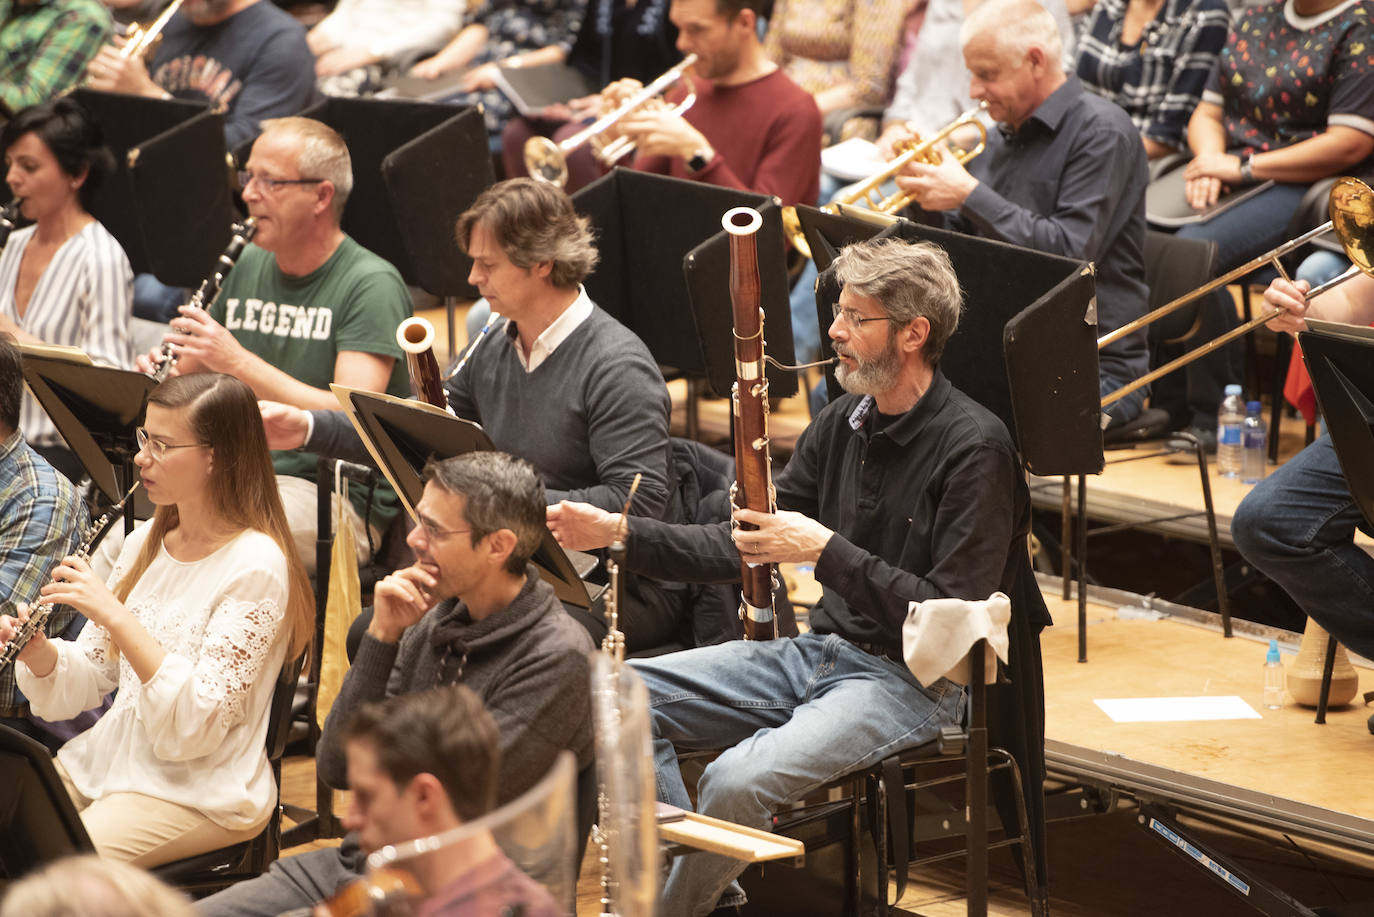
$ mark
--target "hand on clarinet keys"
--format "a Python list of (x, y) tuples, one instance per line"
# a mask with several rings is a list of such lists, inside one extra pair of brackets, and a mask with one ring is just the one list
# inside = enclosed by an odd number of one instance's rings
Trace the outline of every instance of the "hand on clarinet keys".
[(586, 551), (609, 546), (614, 539), (621, 517), (589, 504), (564, 500), (547, 508), (547, 525), (559, 544), (566, 549)]
[(815, 563), (834, 533), (823, 525), (798, 512), (782, 511), (766, 513), (743, 508), (735, 510), (732, 517), (735, 522), (753, 525), (755, 529), (733, 528), (733, 538), (742, 560), (752, 564), (783, 563)]
[[(8, 646), (10, 642), (20, 631), (24, 623), (28, 621), (30, 616), (29, 611), (30, 606), (26, 603), (16, 603), (16, 616), (4, 615), (0, 617), (0, 650)], [(40, 630), (36, 631), (16, 657), (18, 661), (27, 661), (46, 641), (46, 635)]]

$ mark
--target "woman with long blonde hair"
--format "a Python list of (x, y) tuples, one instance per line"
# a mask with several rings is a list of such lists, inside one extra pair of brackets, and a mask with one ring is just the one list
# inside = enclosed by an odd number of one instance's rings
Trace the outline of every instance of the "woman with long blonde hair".
[[(146, 867), (230, 845), (256, 836), (268, 819), (277, 796), (264, 744), (272, 692), (285, 661), (303, 652), (312, 631), (312, 596), (288, 532), (254, 395), (246, 384), (221, 374), (195, 374), (164, 381), (150, 397), (135, 463), (156, 514), (126, 539), (107, 587), (81, 558), (67, 557), (41, 592), (43, 600), (71, 605), (90, 620), (74, 642), (35, 636), (20, 654), (15, 676), (37, 716), (60, 721), (92, 707), (118, 687), (112, 708), (90, 729), (59, 749), (57, 767), (99, 853)], [(0, 616), (0, 639), (11, 639), (16, 621)]]

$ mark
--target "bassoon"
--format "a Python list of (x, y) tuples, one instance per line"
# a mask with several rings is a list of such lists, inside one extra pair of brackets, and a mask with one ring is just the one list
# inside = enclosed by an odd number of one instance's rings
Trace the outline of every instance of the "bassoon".
[[(727, 211), (721, 222), (729, 237), (730, 261), (730, 288), (733, 316), (736, 382), (732, 390), (732, 402), (736, 480), (731, 489), (731, 506), (769, 514), (775, 510), (767, 427), (768, 383), (764, 370), (765, 356), (756, 235), (762, 224), (761, 215), (753, 208), (741, 207)], [(772, 564), (750, 564), (742, 560), (742, 600), (740, 610), (746, 640), (768, 640), (778, 636), (772, 602), (777, 577)], [(737, 524), (746, 531), (757, 527), (746, 523)]]

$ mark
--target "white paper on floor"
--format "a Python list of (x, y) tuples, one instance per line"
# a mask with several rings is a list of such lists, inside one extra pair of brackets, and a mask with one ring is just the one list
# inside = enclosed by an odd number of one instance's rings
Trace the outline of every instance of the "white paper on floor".
[(1094, 703), (1115, 722), (1158, 722), (1245, 719), (1258, 719), (1262, 716), (1239, 696), (1223, 696), (1126, 698), (1095, 699)]

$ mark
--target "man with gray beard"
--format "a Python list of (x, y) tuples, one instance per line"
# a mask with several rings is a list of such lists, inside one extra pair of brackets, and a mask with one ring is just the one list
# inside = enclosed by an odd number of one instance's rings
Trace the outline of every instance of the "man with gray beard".
[[(676, 756), (680, 752), (725, 748), (698, 782), (699, 812), (767, 830), (773, 815), (838, 775), (876, 763), (895, 751), (931, 740), (963, 714), (964, 691), (943, 677), (925, 686), (904, 666), (901, 633), (909, 602), (951, 597), (978, 601), (999, 590), (1013, 596), (1015, 612), (1043, 626), (1049, 618), (1034, 582), (1025, 541), (1030, 521), (1029, 497), (1015, 448), (1002, 421), (952, 386), (939, 370), (940, 353), (957, 326), (962, 298), (948, 255), (936, 245), (890, 240), (849, 245), (834, 262), (842, 288), (829, 333), (842, 362), (836, 374), (849, 393), (828, 405), (798, 439), (794, 454), (776, 480), (777, 514), (738, 510), (734, 520), (758, 527), (674, 526), (639, 517), (628, 520), (628, 569), (673, 580), (722, 582), (739, 579), (741, 563), (811, 563), (824, 592), (810, 619), (811, 631), (795, 638), (704, 647), (632, 663), (649, 688), (657, 783), (662, 801), (690, 808)], [(738, 904), (743, 894), (729, 887), (745, 864), (720, 855), (698, 854), (676, 859), (665, 886), (661, 915), (704, 915), (717, 905)], [(549, 509), (549, 527), (566, 547), (585, 549), (610, 543), (621, 517), (584, 504), (562, 503)]]

